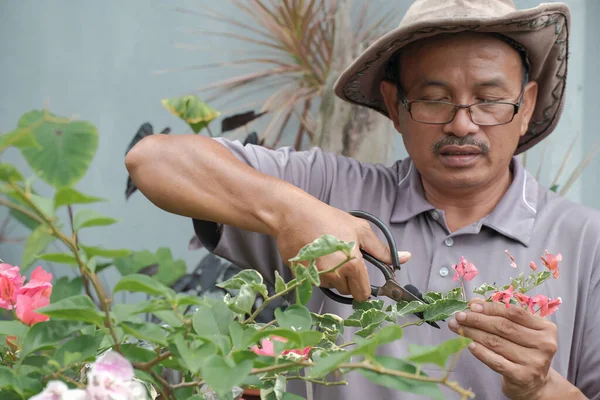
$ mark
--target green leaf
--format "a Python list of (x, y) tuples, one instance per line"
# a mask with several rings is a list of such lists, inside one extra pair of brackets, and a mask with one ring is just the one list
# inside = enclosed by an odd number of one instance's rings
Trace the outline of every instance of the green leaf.
[(296, 302), (300, 305), (306, 305), (310, 301), (312, 294), (313, 287), (310, 281), (307, 280), (302, 283), (296, 289)]
[(446, 319), (455, 313), (461, 311), (468, 309), (468, 303), (458, 300), (439, 300), (434, 303), (428, 306), (424, 313), (424, 319), (427, 321), (437, 321)]
[(181, 260), (173, 260), (170, 249), (166, 248), (159, 248), (155, 254), (147, 250), (131, 252), (127, 257), (122, 257), (114, 260), (116, 267), (123, 276), (137, 273), (146, 268), (158, 265), (158, 272), (152, 276), (156, 280), (167, 286), (170, 286), (187, 273), (187, 267), (185, 261)]
[(102, 326), (104, 321), (104, 315), (100, 313), (96, 306), (87, 295), (78, 295), (66, 298), (42, 308), (38, 308), (36, 312), (47, 315), (55, 319), (63, 319), (93, 323), (99, 326)]
[(24, 324), (19, 321), (4, 321), (0, 320), (0, 335), (7, 336), (15, 336), (18, 338), (24, 336), (28, 330), (28, 326)]
[(188, 124), (196, 134), (206, 127), (216, 118), (222, 114), (201, 101), (197, 96), (189, 95), (177, 98), (163, 99), (161, 102), (165, 108), (188, 123)]
[(212, 356), (217, 355), (217, 349), (215, 345), (211, 343), (191, 343), (192, 347), (188, 345), (182, 335), (177, 335), (174, 340), (178, 352), (183, 361), (193, 374), (197, 374), (205, 363), (206, 360)]
[(349, 316), (344, 320), (344, 326), (358, 327), (362, 327), (361, 320), (363, 315), (365, 311), (361, 309), (357, 309)]
[(334, 314), (327, 313), (322, 315), (311, 313), (313, 322), (327, 337), (330, 341), (335, 341), (339, 335), (343, 335), (344, 329), (344, 320), (340, 317)]
[(103, 215), (99, 213), (94, 210), (88, 209), (84, 209), (76, 212), (74, 216), (73, 225), (75, 230), (77, 231), (83, 228), (89, 227), (100, 226), (109, 226), (120, 221)]
[(175, 298), (175, 292), (170, 288), (146, 275), (138, 274), (132, 274), (123, 277), (115, 286), (112, 293), (116, 293), (120, 291), (141, 292), (154, 296), (164, 296), (168, 298)]
[(47, 217), (53, 217), (54, 213), (53, 199), (40, 196), (36, 194), (30, 194), (29, 199), (37, 208), (40, 211)]
[(392, 305), (390, 313), (393, 318), (398, 318), (403, 317), (410, 314), (425, 311), (430, 305), (417, 301), (413, 301), (409, 302), (405, 301), (401, 301), (396, 304)]
[(353, 301), (353, 302), (352, 306), (354, 310), (362, 310), (366, 311), (370, 309), (382, 310), (384, 305), (384, 301), (382, 300), (378, 300), (373, 299), (361, 302)]
[(211, 305), (200, 305), (192, 319), (192, 325), (197, 334), (204, 336), (216, 335), (220, 334), (229, 336), (229, 325), (234, 319), (234, 313), (229, 309), (225, 303), (221, 302), (215, 302)]
[(275, 291), (276, 293), (280, 293), (286, 290), (287, 286), (284, 280), (278, 272), (279, 271), (275, 270)]
[(4, 134), (0, 136), (0, 153), (4, 151), (7, 148), (12, 146), (20, 149), (24, 149), (30, 147), (41, 148), (34, 135), (31, 129), (18, 128), (11, 132)]
[(256, 298), (256, 294), (252, 288), (249, 284), (244, 284), (240, 289), (238, 294), (232, 298), (228, 292), (224, 297), (223, 301), (228, 305), (230, 309), (236, 313), (241, 314), (251, 314), (254, 303)]
[[(461, 286), (451, 290), (443, 296), (444, 299), (451, 300), (462, 300), (463, 298), (463, 294)], [(432, 303), (441, 299), (437, 299), (433, 301), (430, 302)]]
[(49, 228), (44, 225), (40, 224), (37, 228), (33, 230), (30, 236), (28, 237), (24, 246), (23, 256), (21, 266), (22, 272), (25, 272), (34, 262), (39, 254), (44, 252), (48, 245), (50, 245), (56, 238), (50, 234)]
[(122, 322), (120, 326), (124, 331), (126, 333), (135, 337), (139, 339), (145, 340), (165, 346), (167, 346), (166, 335), (166, 331), (158, 325), (150, 323), (144, 323)]
[[(372, 382), (378, 385), (402, 392), (419, 394), (425, 396), (430, 399), (443, 400), (444, 396), (437, 383), (433, 382), (419, 381), (402, 377), (389, 375), (366, 369), (358, 369), (359, 373)], [(399, 372), (426, 377), (427, 375), (422, 372), (418, 372), (415, 366), (401, 359), (385, 356), (376, 356), (375, 361), (382, 366), (387, 369)]]
[(247, 269), (240, 272), (229, 279), (228, 280), (218, 284), (215, 286), (225, 289), (229, 289), (240, 290), (244, 285), (248, 285), (255, 291), (266, 297), (268, 296), (267, 288), (263, 283), (263, 277), (258, 272), (254, 270)]
[(54, 205), (55, 209), (65, 205), (82, 204), (87, 204), (99, 202), (104, 202), (108, 200), (99, 197), (91, 196), (82, 193), (71, 187), (64, 187), (57, 190), (54, 196)]
[(174, 311), (169, 310), (165, 310), (163, 311), (153, 311), (153, 314), (160, 319), (165, 323), (170, 326), (173, 327), (178, 327), (182, 325), (183, 325), (183, 321), (179, 318), (177, 316)]
[(0, 366), (0, 391), (15, 390), (20, 396), (23, 393), (20, 387), (19, 383), (18, 378), (14, 370), (4, 366)]
[(203, 304), (202, 300), (199, 297), (182, 293), (178, 293), (175, 298), (175, 302), (177, 306), (186, 305), (198, 305)]
[(446, 366), (449, 357), (454, 354), (457, 353), (466, 347), (471, 343), (471, 339), (463, 337), (458, 337), (446, 341), (436, 346), (425, 346), (414, 344), (409, 344), (408, 348), (410, 355), (407, 359), (418, 364), (435, 364), (443, 368)]
[(227, 393), (231, 394), (232, 387), (236, 386), (242, 383), (246, 377), (250, 374), (253, 364), (252, 360), (244, 360), (236, 365), (231, 365), (221, 356), (215, 355), (207, 358), (205, 365), (202, 369), (202, 375), (208, 386), (216, 392), (219, 396), (223, 396)]
[(274, 314), (277, 322), (280, 327), (286, 329), (290, 329), (296, 332), (306, 330), (310, 330), (312, 325), (312, 318), (309, 310), (304, 306), (296, 304), (293, 304), (283, 311), (279, 308), (275, 310)]
[(54, 355), (53, 359), (59, 363), (63, 367), (73, 365), (84, 361), (88, 361), (94, 358), (103, 338), (103, 335), (82, 335), (73, 338), (68, 341), (58, 349)]
[[(439, 292), (427, 292), (423, 294), (423, 299), (428, 303), (432, 303), (443, 298), (442, 294)], [(453, 292), (455, 289), (454, 289), (449, 292), (449, 293)], [(460, 289), (462, 289), (460, 287), (456, 289)]]
[(264, 338), (272, 336), (276, 336), (281, 337), (288, 340), (291, 347), (301, 347), (303, 343), (303, 340), (299, 333), (289, 329), (274, 328), (276, 329), (269, 329), (261, 331), (254, 333), (249, 343), (258, 343)]
[(32, 352), (44, 347), (53, 345), (63, 340), (71, 335), (72, 333), (84, 328), (87, 325), (79, 321), (49, 320), (50, 321), (40, 322), (33, 325), (26, 334), (23, 339), (22, 346), (22, 357), (24, 357)]
[(362, 327), (366, 327), (372, 324), (379, 324), (384, 321), (384, 320), (387, 315), (385, 312), (380, 311), (376, 309), (370, 309), (362, 313), (360, 320)]
[(77, 261), (74, 255), (69, 253), (45, 253), (47, 254), (42, 254), (37, 257), (39, 259), (54, 262), (66, 264), (70, 264), (77, 265)]
[(333, 253), (337, 251), (342, 251), (349, 258), (350, 253), (355, 244), (354, 242), (345, 242), (338, 239), (331, 235), (326, 234), (320, 237), (311, 243), (306, 245), (302, 248), (300, 250), (297, 255), (289, 260), (290, 262), (309, 261), (315, 260), (320, 257)]
[(490, 291), (496, 291), (497, 288), (493, 286), (487, 284), (483, 284), (473, 290), (473, 293), (479, 294), (485, 296), (486, 296), (486, 293)]
[(115, 258), (126, 257), (131, 254), (131, 250), (127, 249), (106, 249), (98, 247), (92, 247), (88, 246), (80, 245), (80, 248), (84, 250), (85, 254), (90, 258), (94, 256), (106, 258)]
[(63, 299), (73, 296), (81, 294), (83, 289), (83, 279), (79, 276), (71, 280), (67, 277), (62, 277), (56, 280), (53, 284), (53, 288), (52, 293), (50, 299), (50, 303), (53, 304)]
[(550, 190), (554, 192), (558, 192), (558, 190), (560, 186), (559, 184), (555, 184), (551, 186), (550, 189)]
[(22, 148), (21, 153), (35, 173), (46, 182), (57, 188), (74, 185), (84, 176), (95, 154), (98, 144), (98, 133), (95, 126), (88, 122), (82, 121), (71, 121), (65, 118), (60, 118), (47, 111), (36, 111), (25, 113), (19, 121), (19, 128), (31, 130), (40, 146)]
[(23, 181), (24, 178), (20, 172), (14, 165), (6, 163), (0, 163), (0, 182), (6, 182), (10, 183)]

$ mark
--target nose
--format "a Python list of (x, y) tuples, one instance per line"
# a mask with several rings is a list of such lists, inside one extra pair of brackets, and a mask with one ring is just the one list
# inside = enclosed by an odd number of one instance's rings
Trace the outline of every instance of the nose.
[(461, 137), (477, 133), (479, 130), (479, 126), (473, 122), (469, 114), (469, 110), (466, 108), (460, 108), (456, 111), (454, 119), (443, 127), (443, 131), (448, 134), (452, 134), (456, 136)]

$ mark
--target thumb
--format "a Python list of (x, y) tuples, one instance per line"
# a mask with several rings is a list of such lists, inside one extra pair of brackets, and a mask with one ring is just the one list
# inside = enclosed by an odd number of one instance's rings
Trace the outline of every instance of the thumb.
[(372, 230), (369, 230), (363, 239), (362, 247), (365, 251), (383, 262), (388, 264), (392, 264), (391, 253), (389, 247), (380, 240)]

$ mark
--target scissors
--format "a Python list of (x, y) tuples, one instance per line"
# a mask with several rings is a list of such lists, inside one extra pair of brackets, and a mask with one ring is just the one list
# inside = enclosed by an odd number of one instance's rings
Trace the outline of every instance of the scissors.
[[(377, 259), (362, 249), (360, 250), (365, 260), (372, 264), (380, 270), (384, 276), (386, 282), (381, 286), (371, 285), (371, 295), (375, 297), (385, 296), (395, 301), (405, 300), (409, 302), (416, 301), (427, 304), (419, 290), (415, 286), (408, 284), (403, 287), (395, 280), (395, 270), (401, 271), (401, 265), (399, 261), (396, 243), (388, 227), (379, 219), (373, 215), (364, 211), (356, 210), (348, 212), (353, 216), (365, 219), (376, 225), (383, 233), (388, 243), (392, 259), (392, 266), (389, 265)], [(340, 295), (327, 288), (320, 288), (324, 294), (333, 300), (345, 304), (353, 304), (353, 298)], [(426, 321), (426, 323), (440, 330), (440, 327), (434, 322)], [(424, 318), (423, 312), (413, 313), (422, 320)]]

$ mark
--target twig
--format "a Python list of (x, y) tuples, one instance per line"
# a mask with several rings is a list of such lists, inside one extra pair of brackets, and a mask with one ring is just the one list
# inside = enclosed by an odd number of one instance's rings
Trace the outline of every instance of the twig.
[(172, 356), (172, 354), (170, 351), (166, 351), (154, 359), (150, 361), (146, 362), (134, 362), (133, 365), (136, 368), (141, 370), (148, 371), (156, 365), (163, 361), (164, 360)]

